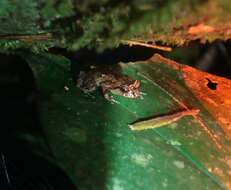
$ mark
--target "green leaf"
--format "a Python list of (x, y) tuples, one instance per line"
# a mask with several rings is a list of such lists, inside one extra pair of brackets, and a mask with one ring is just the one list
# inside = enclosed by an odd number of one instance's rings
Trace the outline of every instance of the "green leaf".
[[(198, 39), (202, 42), (210, 41), (211, 42), (220, 39), (226, 40), (230, 39), (229, 22), (228, 18), (231, 11), (230, 0), (210, 0), (206, 1), (196, 0), (183, 0), (179, 1), (171, 0), (166, 1), (152, 0), (137, 0), (129, 1), (117, 0), (116, 2), (108, 0), (89, 0), (85, 1), (75, 0), (23, 0), (19, 1), (13, 0), (0, 0), (0, 19), (1, 23), (0, 34), (0, 47), (5, 46), (6, 52), (23, 48), (41, 52), (43, 52), (43, 46), (67, 48), (74, 51), (84, 47), (93, 48), (102, 51), (108, 48), (117, 47), (122, 41), (131, 39), (145, 42), (162, 42), (163, 44), (182, 45)], [(36, 38), (36, 35), (53, 34), (47, 39)], [(21, 42), (16, 45), (14, 41), (11, 46), (12, 38)], [(47, 40), (51, 41), (47, 45)], [(38, 41), (41, 43), (32, 43)], [(209, 15), (207, 10), (210, 10)]]
[[(230, 143), (224, 139), (219, 142), (223, 148), (219, 149), (197, 120), (189, 116), (183, 118), (176, 122), (161, 128), (139, 131), (131, 131), (127, 125), (137, 120), (168, 113), (182, 109), (182, 104), (200, 109), (200, 118), (211, 133), (221, 133), (221, 130), (207, 110), (193, 95), (185, 85), (180, 71), (174, 70), (168, 65), (152, 61), (145, 62), (121, 64), (122, 71), (131, 77), (140, 80), (143, 97), (138, 99), (130, 99), (119, 96), (113, 96), (120, 104), (113, 104), (106, 100), (98, 90), (89, 95), (84, 93), (73, 84), (70, 72), (70, 61), (63, 57), (44, 54), (45, 55), (27, 56), (27, 59), (31, 66), (37, 79), (41, 94), (43, 127), (56, 160), (64, 169), (66, 173), (80, 189), (146, 190), (157, 189), (224, 189), (228, 188), (230, 178), (229, 165), (224, 160), (230, 157)], [(68, 87), (68, 92), (63, 87)]]
[(39, 18), (39, 13), (37, 9), (36, 10), (37, 3), (36, 1), (26, 0), (21, 0), (20, 2), (5, 0), (1, 0), (0, 5), (0, 19), (1, 23), (0, 34), (29, 34), (38, 32), (39, 27), (36, 22)]

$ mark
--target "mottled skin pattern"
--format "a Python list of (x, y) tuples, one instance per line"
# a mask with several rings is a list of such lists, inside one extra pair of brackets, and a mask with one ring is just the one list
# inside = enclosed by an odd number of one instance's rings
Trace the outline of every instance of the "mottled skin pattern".
[(123, 75), (117, 72), (109, 71), (101, 71), (94, 68), (86, 72), (81, 70), (77, 78), (77, 86), (87, 93), (96, 90), (97, 87), (100, 87), (105, 98), (108, 100), (112, 101), (112, 97), (111, 97), (107, 94), (110, 92), (114, 94), (119, 95), (130, 98), (136, 98), (140, 96), (140, 81), (136, 80), (134, 80), (125, 75)]

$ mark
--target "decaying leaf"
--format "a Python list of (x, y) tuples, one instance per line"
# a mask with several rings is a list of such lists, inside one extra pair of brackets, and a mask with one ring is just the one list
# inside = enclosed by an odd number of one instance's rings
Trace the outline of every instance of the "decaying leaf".
[(220, 125), (221, 129), (226, 133), (226, 137), (230, 139), (231, 137), (231, 111), (230, 113), (231, 107), (231, 81), (228, 79), (197, 70), (191, 67), (184, 65), (180, 65), (173, 61), (156, 54), (153, 58), (153, 60), (158, 61), (158, 60), (164, 63), (169, 64), (173, 68), (181, 71), (185, 82), (187, 86), (190, 90), (206, 108), (213, 116)]
[(215, 30), (214, 27), (212, 27), (208, 25), (206, 25), (202, 23), (199, 24), (195, 26), (191, 26), (188, 30), (188, 33), (191, 34), (208, 33), (213, 32)]
[[(42, 109), (43, 127), (57, 162), (62, 165), (67, 174), (80, 189), (110, 189), (117, 188), (129, 190), (140, 189), (199, 189), (231, 189), (230, 179), (231, 175), (230, 160), (231, 156), (230, 149), (231, 144), (226, 132), (221, 125), (216, 116), (195, 92), (196, 88), (192, 88), (189, 81), (195, 81), (204, 88), (213, 91), (207, 87), (207, 79), (200, 81), (196, 70), (186, 66), (180, 65), (159, 55), (155, 55), (151, 60), (132, 63), (121, 64), (122, 72), (133, 78), (141, 81), (141, 89), (143, 97), (136, 100), (114, 95), (114, 99), (120, 104), (112, 104), (104, 98), (100, 92), (96, 91), (89, 95), (85, 94), (72, 83), (68, 68), (69, 61), (61, 57), (44, 55), (39, 55), (28, 58), (36, 76), (43, 99)], [(130, 131), (128, 124), (138, 120), (156, 115), (160, 115), (186, 108), (184, 107), (200, 109), (200, 113), (193, 117), (185, 117), (180, 120), (165, 127), (150, 130), (138, 131)], [(220, 89), (220, 82), (209, 75), (201, 73), (214, 83), (219, 83), (215, 88)], [(69, 90), (64, 90), (67, 85)]]

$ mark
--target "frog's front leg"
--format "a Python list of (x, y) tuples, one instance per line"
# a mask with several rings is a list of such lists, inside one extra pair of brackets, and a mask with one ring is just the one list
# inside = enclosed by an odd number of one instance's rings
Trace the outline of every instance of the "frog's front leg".
[(120, 103), (118, 102), (117, 101), (113, 99), (113, 97), (109, 95), (110, 90), (111, 89), (106, 86), (102, 85), (101, 84), (101, 88), (104, 98), (106, 99), (112, 103)]
[(111, 96), (107, 93), (109, 93), (109, 90), (106, 86), (102, 85), (101, 84), (101, 88), (104, 98), (108, 100), (108, 101), (112, 101), (113, 100), (112, 96)]

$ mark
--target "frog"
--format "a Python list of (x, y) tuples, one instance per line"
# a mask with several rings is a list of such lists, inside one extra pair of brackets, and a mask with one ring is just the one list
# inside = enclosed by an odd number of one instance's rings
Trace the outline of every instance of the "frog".
[(112, 96), (109, 95), (110, 93), (132, 99), (140, 97), (140, 81), (138, 80), (133, 79), (128, 76), (117, 71), (112, 69), (98, 69), (97, 67), (93, 66), (92, 66), (90, 70), (87, 71), (81, 70), (78, 75), (76, 81), (76, 86), (80, 88), (84, 93), (89, 93), (94, 91), (98, 88), (100, 88), (104, 98), (112, 102), (115, 102), (112, 97)]

